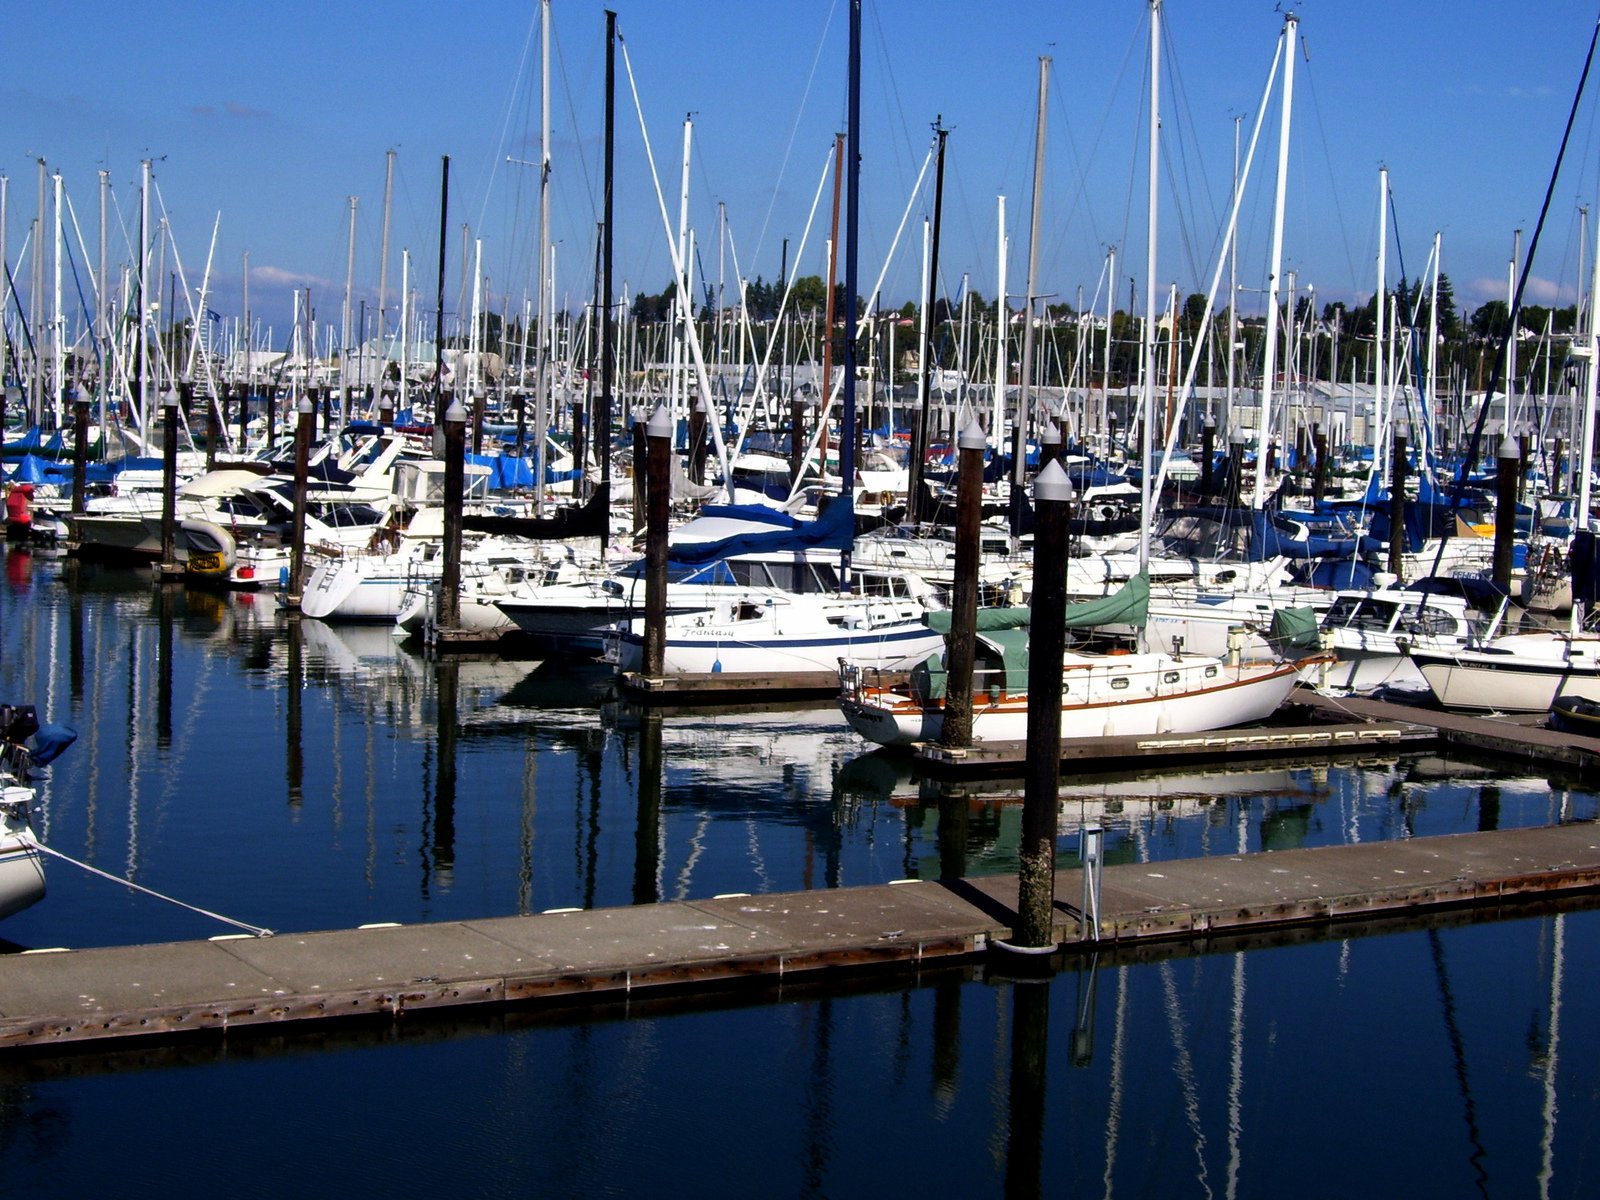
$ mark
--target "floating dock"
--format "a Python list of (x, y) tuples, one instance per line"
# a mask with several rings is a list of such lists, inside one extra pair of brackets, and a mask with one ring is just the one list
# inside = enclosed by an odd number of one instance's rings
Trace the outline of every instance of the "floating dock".
[[(723, 896), (698, 901), (431, 924), (68, 951), (31, 952), (0, 957), (0, 1052), (68, 1048), (107, 1040), (294, 1025), (354, 1017), (394, 1019), (409, 1011), (564, 1000), (568, 1003), (682, 993), (695, 989), (822, 978), (830, 972), (960, 961), (1011, 935), (1017, 889), (1016, 877), (1000, 876), (777, 894)], [(1600, 891), (1600, 825), (1582, 824), (1105, 867), (1098, 928), (1088, 928), (1077, 906), (1083, 875), (1076, 870), (1057, 873), (1053, 931), (1063, 948), (1125, 948), (1164, 943), (1202, 946), (1209, 938), (1261, 931), (1329, 928), (1332, 924), (1471, 908), (1494, 912), (1524, 902)]]

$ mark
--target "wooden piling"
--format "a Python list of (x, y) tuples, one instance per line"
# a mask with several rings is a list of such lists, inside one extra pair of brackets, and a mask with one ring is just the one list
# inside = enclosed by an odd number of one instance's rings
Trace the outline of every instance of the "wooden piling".
[(1498, 452), (1496, 495), (1495, 528), (1493, 544), (1492, 579), (1505, 591), (1510, 591), (1517, 502), (1519, 453), (1516, 441), (1509, 432), (1502, 438)]
[(1059, 802), (1062, 672), (1069, 517), (1072, 486), (1060, 464), (1052, 461), (1035, 479), (1034, 573), (1029, 641), (1027, 741), (1028, 748), (1019, 865), (1018, 921), (1014, 939), (1019, 947), (1032, 948), (1051, 945), (1057, 807)]
[(958, 437), (958, 476), (954, 576), (951, 598), (951, 628), (947, 638), (947, 689), (940, 744), (955, 749), (970, 746), (972, 739), (973, 674), (975, 665), (975, 632), (981, 547), (980, 537), (983, 460), (986, 441), (984, 430), (972, 418)]
[(663, 670), (667, 579), (667, 528), (669, 513), (673, 422), (664, 404), (652, 414), (646, 430), (648, 447), (647, 489), (645, 621), (642, 672), (647, 676), (660, 676)]

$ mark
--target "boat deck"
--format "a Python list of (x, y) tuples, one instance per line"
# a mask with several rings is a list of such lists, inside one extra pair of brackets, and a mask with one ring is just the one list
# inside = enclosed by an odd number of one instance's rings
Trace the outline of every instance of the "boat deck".
[[(570, 1003), (821, 977), (824, 973), (961, 960), (1009, 936), (1015, 916), (1016, 877), (998, 876), (765, 895), (733, 895), (689, 902), (402, 926), (0, 956), (0, 1050), (67, 1048), (109, 1039), (303, 1025), (343, 1017), (394, 1019), (409, 1011), (564, 1000)], [(1057, 872), (1054, 934), (1067, 949), (1168, 943), (1202, 945), (1213, 937), (1257, 930), (1327, 929), (1332, 922), (1381, 919), (1466, 908), (1515, 911), (1517, 901), (1600, 891), (1600, 826), (1580, 824), (1106, 867), (1099, 930), (1087, 929), (1077, 906), (1083, 876), (1076, 870)]]

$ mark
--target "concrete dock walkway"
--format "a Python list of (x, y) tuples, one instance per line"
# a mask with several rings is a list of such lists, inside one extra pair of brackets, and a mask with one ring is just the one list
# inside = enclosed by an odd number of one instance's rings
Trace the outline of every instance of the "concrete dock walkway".
[[(112, 1039), (312, 1022), (342, 1017), (398, 1017), (406, 1011), (667, 992), (974, 956), (1011, 933), (1017, 885), (1013, 875), (778, 894), (726, 896), (697, 901), (432, 924), (0, 956), (0, 1051), (65, 1047)], [(1069, 949), (1204, 938), (1254, 930), (1309, 925), (1600, 891), (1600, 825), (1581, 824), (1107, 867), (1098, 938), (1080, 920), (1081, 873), (1057, 873), (1054, 936)]]

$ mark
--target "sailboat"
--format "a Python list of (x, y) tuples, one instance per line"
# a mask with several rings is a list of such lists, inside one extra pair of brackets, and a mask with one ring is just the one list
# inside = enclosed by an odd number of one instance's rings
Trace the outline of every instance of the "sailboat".
[[(1295, 686), (1301, 663), (1163, 652), (1099, 651), (1069, 645), (1063, 654), (1062, 739), (1212, 730), (1263, 720), (1277, 710)], [(870, 741), (889, 746), (937, 740), (944, 725), (946, 675), (943, 661), (936, 655), (914, 669), (909, 682), (889, 682), (855, 663), (841, 669), (840, 708), (851, 727)], [(974, 741), (1026, 741), (1028, 700), (1029, 609), (1020, 607), (979, 610), (973, 686), (972, 734)], [(1114, 596), (1069, 607), (1065, 621), (1069, 630), (1103, 629), (1108, 626), (1144, 627), (1148, 615), (1149, 579), (1141, 574)], [(929, 624), (948, 631), (948, 614), (933, 614)]]

